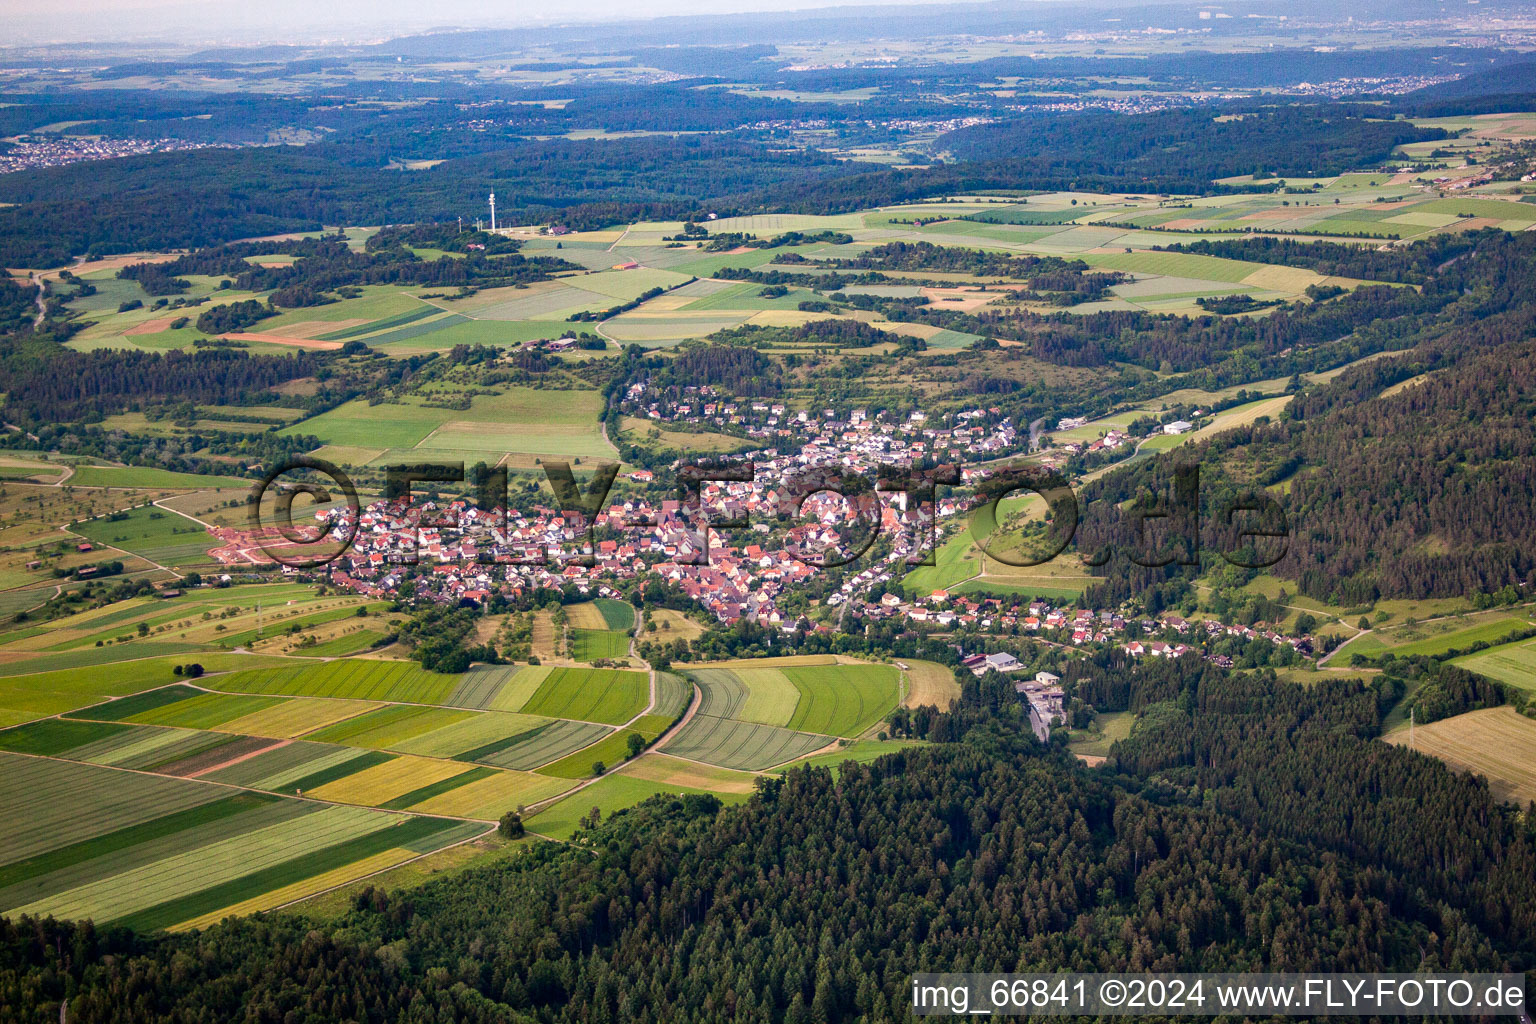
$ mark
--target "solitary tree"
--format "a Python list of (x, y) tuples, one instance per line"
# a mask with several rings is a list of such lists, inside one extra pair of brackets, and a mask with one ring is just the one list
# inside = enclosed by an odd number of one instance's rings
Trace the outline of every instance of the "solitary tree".
[(525, 828), (520, 815), (515, 811), (508, 811), (501, 817), (498, 828), (499, 835), (507, 839), (519, 838), (525, 834)]

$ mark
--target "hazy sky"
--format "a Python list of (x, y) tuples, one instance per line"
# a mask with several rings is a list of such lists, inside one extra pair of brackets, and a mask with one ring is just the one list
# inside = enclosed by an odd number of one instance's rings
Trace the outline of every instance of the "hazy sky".
[(0, 23), (6, 24), (9, 41), (28, 43), (92, 40), (167, 38), (193, 43), (373, 41), (438, 27), (485, 27), (514, 28), (580, 21), (630, 19), (683, 14), (713, 14), (886, 3), (935, 2), (931, 0), (562, 0), (556, 3), (510, 0), (255, 0), (237, 3), (226, 0), (42, 0), (0, 0)]

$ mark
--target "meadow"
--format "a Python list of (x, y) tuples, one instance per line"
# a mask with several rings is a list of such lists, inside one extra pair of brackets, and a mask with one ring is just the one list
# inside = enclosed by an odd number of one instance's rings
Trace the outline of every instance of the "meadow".
[(1474, 654), (1454, 659), (1453, 664), (1526, 691), (1536, 692), (1536, 639), (1527, 639), (1491, 648)]

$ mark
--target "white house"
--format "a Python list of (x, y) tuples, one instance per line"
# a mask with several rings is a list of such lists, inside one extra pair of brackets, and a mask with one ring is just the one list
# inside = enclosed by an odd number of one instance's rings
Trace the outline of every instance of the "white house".
[(1189, 431), (1193, 429), (1193, 424), (1187, 421), (1179, 420), (1164, 425), (1163, 432), (1170, 435), (1178, 435)]

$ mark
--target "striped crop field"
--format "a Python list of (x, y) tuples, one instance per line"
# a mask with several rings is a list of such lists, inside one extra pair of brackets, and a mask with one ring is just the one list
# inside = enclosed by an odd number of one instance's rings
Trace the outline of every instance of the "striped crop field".
[(1492, 678), (1517, 688), (1536, 693), (1536, 639), (1528, 639), (1494, 647), (1469, 655), (1454, 659), (1453, 664)]
[(639, 733), (630, 729), (620, 729), (613, 732), (596, 743), (540, 768), (539, 773), (548, 776), (573, 780), (587, 778), (597, 774), (594, 770), (595, 763), (602, 762), (605, 771), (621, 764), (629, 757), (629, 737)]
[(391, 705), (353, 717), (308, 735), (312, 741), (387, 749), (395, 749), (397, 744), (477, 716), (474, 712), (408, 705)]
[(490, 828), (482, 822), (459, 823), (427, 818), (411, 818), (356, 838), (303, 855), (134, 915), (123, 922), (141, 929), (162, 927), (174, 931), (204, 926), (229, 916), (274, 908), (448, 846), (485, 834)]
[(513, 769), (528, 770), (560, 759), (599, 740), (611, 731), (608, 727), (591, 723), (561, 720), (548, 723), (482, 752), (478, 752), (471, 758), (469, 754), (460, 755), (461, 759)]
[(0, 912), (44, 900), (97, 880), (152, 863), (160, 859), (236, 835), (295, 819), (314, 810), (313, 805), (262, 794), (236, 793), (184, 810), (170, 813), (75, 842), (64, 843), (46, 852), (0, 866)]
[(122, 697), (80, 711), (74, 716), (99, 721), (124, 721), (202, 695), (202, 691), (182, 684), (174, 684)]
[(290, 860), (302, 854), (346, 842), (388, 826), (401, 819), (383, 812), (341, 807), (319, 807), (295, 819), (277, 822), (256, 830), (236, 834), (196, 849), (186, 850), (12, 909), (18, 913), (51, 914), (61, 917), (93, 917), (98, 921), (117, 921), (146, 910), (181, 899), (211, 887)]
[(402, 810), (480, 780), (497, 774), (499, 770), (488, 766), (480, 766), (458, 774), (424, 785), (393, 798), (382, 805), (383, 809)]
[(305, 787), (305, 794), (319, 799), (375, 807), (380, 806), (399, 796), (472, 770), (469, 766), (458, 762), (437, 760), (406, 755), (392, 758), (319, 785), (312, 789)]
[(159, 725), (197, 729), (214, 729), (234, 719), (259, 712), (281, 702), (281, 698), (238, 694), (203, 693), (138, 714), (124, 720), (138, 724)]
[(227, 692), (324, 697), (441, 705), (459, 682), (460, 676), (426, 671), (414, 662), (395, 662), (361, 659), (339, 659), (334, 661), (300, 667), (279, 667), (232, 673), (209, 681), (209, 688)]
[(157, 772), (176, 766), (184, 761), (236, 743), (239, 738), (231, 735), (193, 730), (168, 729), (160, 730), (160, 734), (133, 748), (114, 752), (102, 761), (118, 768)]
[[(180, 656), (145, 657), (99, 665), (63, 668), (41, 663), (36, 659), (0, 662), (0, 727), (71, 711), (113, 697), (121, 696), (173, 681), (173, 665), (188, 660)], [(196, 657), (210, 671), (267, 664), (270, 660), (260, 656), (205, 652)], [(107, 649), (118, 657), (134, 658), (147, 650), (125, 650)], [(53, 657), (47, 656), (42, 661), (51, 662)]]
[(531, 673), (529, 680), (531, 686), (518, 703), (519, 708), (537, 687), (545, 673), (536, 668), (523, 668), (513, 665), (481, 665), (477, 664), (461, 676), (458, 684), (443, 702), (446, 706), (487, 710), (496, 708), (499, 695), (524, 673)]
[(685, 712), (692, 699), (692, 683), (680, 675), (668, 672), (656, 672), (656, 686), (655, 705), (651, 712), (674, 720)]
[(802, 732), (849, 737), (858, 735), (893, 711), (899, 699), (899, 674), (893, 666), (866, 664), (795, 665), (756, 667), (738, 664), (730, 668), (706, 667), (689, 669), (687, 674), (698, 683), (702, 694), (698, 715), (791, 729)]
[(568, 782), (531, 773), (493, 769), (491, 774), (411, 804), (409, 809), (423, 813), (496, 820), (507, 811), (536, 803), (554, 796), (570, 787)]
[(44, 719), (0, 732), (0, 750), (12, 752), (48, 756), (64, 756), (70, 751), (81, 747), (94, 745), (107, 740), (115, 740), (132, 731), (131, 727), (114, 723), (73, 721), (65, 719)]
[(794, 714), (801, 695), (782, 670), (774, 668), (752, 669), (743, 668), (731, 669), (706, 668), (693, 670), (690, 674), (699, 684), (702, 695), (699, 714), (716, 718), (740, 720), (775, 726), (787, 726)]
[(133, 767), (147, 761), (152, 762), (159, 758), (159, 752), (173, 746), (180, 748), (189, 746), (201, 735), (195, 731), (145, 726), (123, 726), (124, 731), (104, 739), (65, 751), (59, 754), (69, 759), (116, 767)]
[(195, 778), (254, 756), (266, 750), (283, 745), (285, 741), (256, 737), (229, 737), (230, 741), (185, 755), (175, 760), (158, 765), (155, 770), (161, 774)]
[(635, 608), (628, 602), (611, 598), (597, 598), (592, 602), (603, 618), (606, 629), (627, 633), (634, 629), (636, 623)]
[(899, 676), (895, 667), (886, 665), (841, 664), (832, 666), (790, 667), (782, 670), (802, 696), (788, 725), (795, 730), (854, 738), (891, 713), (899, 701)]
[(291, 792), (293, 787), (288, 784), (302, 777), (358, 757), (360, 752), (350, 748), (319, 744), (300, 740), (267, 750), (237, 764), (217, 769), (202, 777), (208, 781), (280, 792)]
[(664, 751), (677, 756), (724, 767), (750, 771), (760, 771), (813, 752), (833, 742), (832, 737), (806, 733), (751, 723), (696, 714), (665, 744)]
[(27, 822), (27, 828), (0, 830), (0, 864), (7, 864), (126, 827), (204, 804), (228, 795), (227, 790), (188, 781), (115, 771), (102, 767), (0, 753), (0, 805), (5, 807), (10, 820)]
[(242, 734), (286, 739), (301, 736), (384, 706), (375, 702), (340, 699), (282, 698), (275, 704), (258, 711), (224, 723), (223, 728), (228, 731)]
[(550, 723), (550, 719), (500, 712), (466, 713), (467, 717), (431, 731), (391, 745), (391, 749), (406, 753), (435, 757), (475, 760), (468, 755), (512, 738), (523, 735), (539, 727)]
[(530, 714), (618, 725), (628, 721), (643, 710), (649, 701), (649, 680), (646, 673), (606, 669), (557, 668), (550, 673), (521, 711)]
[(601, 659), (613, 660), (622, 659), (628, 655), (629, 645), (629, 638), (627, 634), (610, 630), (571, 629), (572, 656), (576, 661), (591, 662)]

